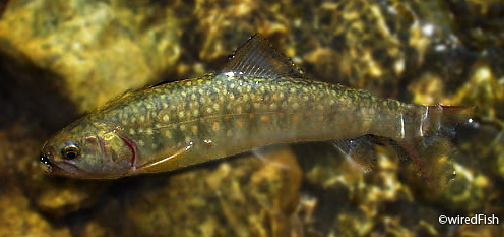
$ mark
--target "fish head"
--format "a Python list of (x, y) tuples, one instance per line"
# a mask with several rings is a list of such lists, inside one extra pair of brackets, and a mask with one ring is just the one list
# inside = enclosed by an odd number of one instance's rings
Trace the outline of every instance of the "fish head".
[(47, 165), (49, 173), (77, 178), (96, 179), (117, 178), (125, 175), (130, 171), (132, 161), (135, 157), (134, 148), (119, 134), (118, 127), (110, 124), (80, 120), (66, 127), (49, 140), (44, 145), (41, 156), (41, 162)]

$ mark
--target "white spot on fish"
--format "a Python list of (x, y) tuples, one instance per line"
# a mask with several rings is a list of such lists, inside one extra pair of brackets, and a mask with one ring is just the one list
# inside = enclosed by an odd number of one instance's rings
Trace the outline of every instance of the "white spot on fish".
[(193, 141), (189, 141), (188, 143), (189, 143), (186, 147), (185, 149), (186, 151), (190, 149), (193, 145)]
[(214, 131), (218, 131), (220, 127), (220, 126), (219, 122), (214, 122), (212, 126), (212, 130)]
[(405, 138), (405, 122), (403, 116), (403, 115), (401, 112), (400, 119), (400, 124), (401, 128), (400, 130), (401, 134), (401, 138)]
[(285, 93), (283, 91), (281, 92), (280, 93), (280, 99), (282, 99), (282, 101), (285, 97)]
[(164, 115), (163, 117), (163, 121), (166, 122), (170, 121), (169, 120), (169, 116), (168, 115)]

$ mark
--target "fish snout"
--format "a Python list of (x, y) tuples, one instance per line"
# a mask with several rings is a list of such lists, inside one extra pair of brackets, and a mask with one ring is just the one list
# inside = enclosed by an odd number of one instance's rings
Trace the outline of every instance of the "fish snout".
[(46, 146), (45, 145), (42, 151), (41, 150), (40, 158), (40, 162), (47, 166), (47, 172), (52, 173), (53, 171), (53, 165), (51, 161), (52, 157), (52, 156), (54, 153), (54, 151), (53, 151)]

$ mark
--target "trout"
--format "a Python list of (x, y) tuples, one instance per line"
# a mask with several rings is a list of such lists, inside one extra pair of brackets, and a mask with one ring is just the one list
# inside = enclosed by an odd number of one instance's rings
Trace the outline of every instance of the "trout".
[[(40, 160), (48, 166), (48, 172), (77, 178), (100, 179), (111, 179), (145, 173), (166, 172), (209, 161), (227, 157), (269, 144), (340, 140), (349, 141), (346, 151), (351, 155), (360, 155), (356, 146), (360, 138), (370, 135), (389, 139), (406, 151), (410, 159), (423, 173), (447, 172), (445, 168), (437, 170), (428, 156), (433, 154), (432, 150), (446, 146), (444, 138), (450, 136), (456, 126), (471, 122), (471, 110), (463, 107), (425, 106), (402, 103), (394, 100), (377, 98), (365, 91), (350, 88), (342, 85), (304, 79), (303, 72), (288, 59), (275, 51), (263, 37), (256, 35), (235, 51), (229, 62), (220, 73), (211, 73), (201, 77), (177, 81), (128, 92), (67, 126), (45, 143)], [(442, 145), (432, 146), (433, 142)], [(454, 173), (449, 170), (448, 177)]]

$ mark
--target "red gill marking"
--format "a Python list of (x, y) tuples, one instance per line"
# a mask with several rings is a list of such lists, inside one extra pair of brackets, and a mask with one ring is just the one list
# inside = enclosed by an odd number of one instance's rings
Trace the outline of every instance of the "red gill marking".
[(136, 170), (136, 166), (137, 156), (136, 148), (133, 143), (124, 137), (118, 134), (118, 135), (128, 147), (131, 151), (132, 155), (131, 160), (131, 167), (130, 167), (133, 171)]

